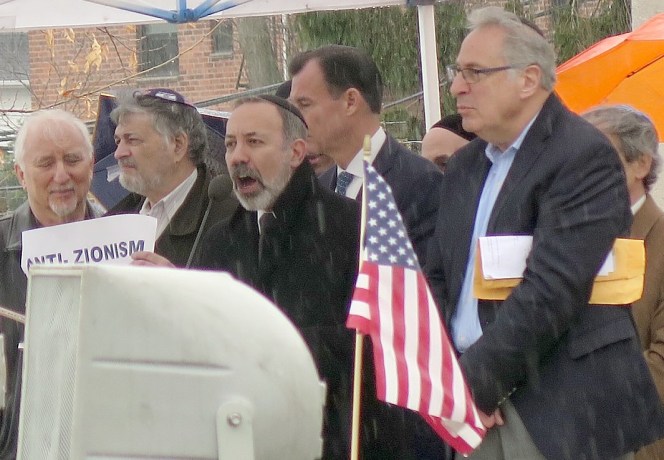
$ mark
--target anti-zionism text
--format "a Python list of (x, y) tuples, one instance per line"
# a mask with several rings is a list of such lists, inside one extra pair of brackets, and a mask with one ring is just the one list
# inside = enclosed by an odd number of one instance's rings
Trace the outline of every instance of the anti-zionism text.
[(27, 265), (28, 269), (34, 264), (70, 264), (93, 263), (102, 263), (107, 261), (125, 258), (135, 252), (144, 250), (145, 244), (144, 240), (131, 240), (74, 249), (70, 254), (65, 254), (60, 252), (33, 257), (27, 259)]

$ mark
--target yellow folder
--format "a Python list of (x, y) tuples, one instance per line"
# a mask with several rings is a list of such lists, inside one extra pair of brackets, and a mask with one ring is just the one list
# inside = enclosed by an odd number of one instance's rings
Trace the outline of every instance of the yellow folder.
[[(629, 304), (641, 298), (643, 289), (645, 266), (645, 249), (643, 240), (631, 239), (617, 239), (613, 247), (614, 263), (615, 270), (607, 275), (597, 276), (594, 283), (589, 304), (614, 305)], [(482, 272), (481, 255), (478, 243), (474, 278), (473, 293), (476, 298), (486, 300), (505, 300), (510, 294), (512, 289), (520, 283), (522, 278), (500, 279), (485, 279)]]

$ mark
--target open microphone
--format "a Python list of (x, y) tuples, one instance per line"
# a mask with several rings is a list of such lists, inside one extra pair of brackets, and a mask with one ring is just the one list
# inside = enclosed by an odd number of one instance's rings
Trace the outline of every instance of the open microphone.
[(189, 268), (194, 258), (207, 221), (210, 213), (211, 208), (214, 202), (224, 200), (231, 195), (233, 187), (233, 182), (229, 175), (225, 174), (221, 174), (211, 179), (208, 189), (208, 197), (209, 201), (194, 242), (187, 261), (185, 268)]

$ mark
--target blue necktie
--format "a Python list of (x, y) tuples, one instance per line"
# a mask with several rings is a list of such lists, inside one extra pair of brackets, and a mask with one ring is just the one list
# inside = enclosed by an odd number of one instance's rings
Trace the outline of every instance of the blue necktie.
[(338, 175), (337, 179), (336, 192), (341, 195), (346, 196), (346, 192), (349, 185), (352, 181), (354, 177), (354, 175), (346, 171), (341, 171)]

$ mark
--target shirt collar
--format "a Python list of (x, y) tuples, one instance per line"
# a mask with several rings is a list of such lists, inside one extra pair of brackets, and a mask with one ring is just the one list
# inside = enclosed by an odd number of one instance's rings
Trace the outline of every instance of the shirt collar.
[[(367, 163), (372, 164), (378, 153), (386, 140), (387, 136), (383, 128), (380, 126), (371, 138), (371, 154)], [(353, 159), (351, 161), (346, 169), (346, 171), (352, 174), (356, 177), (363, 177), (364, 173), (363, 165), (364, 155), (363, 149), (360, 149)], [(337, 169), (337, 174), (345, 170), (338, 166)]]
[(493, 163), (500, 157), (502, 153), (512, 150), (516, 152), (521, 146), (528, 132), (539, 114), (539, 111), (529, 122), (520, 133), (513, 143), (503, 152), (494, 144), (488, 143), (485, 149), (485, 153), (488, 159)]
[(181, 206), (194, 185), (199, 174), (196, 168), (192, 173), (171, 192), (156, 203), (152, 205), (147, 198), (144, 202), (139, 214), (151, 216), (157, 218), (157, 238), (161, 235)]
[(646, 200), (646, 196), (645, 194), (639, 198), (631, 207), (631, 211), (634, 216), (640, 209), (641, 209), (644, 204)]
[(144, 202), (140, 214), (149, 214), (150, 209), (162, 204), (167, 213), (169, 220), (172, 218), (184, 201), (187, 195), (193, 186), (197, 178), (198, 172), (196, 168), (192, 173), (172, 191), (158, 202), (152, 205), (147, 198)]

